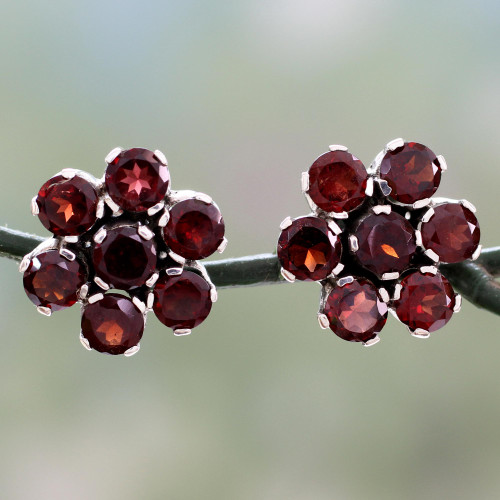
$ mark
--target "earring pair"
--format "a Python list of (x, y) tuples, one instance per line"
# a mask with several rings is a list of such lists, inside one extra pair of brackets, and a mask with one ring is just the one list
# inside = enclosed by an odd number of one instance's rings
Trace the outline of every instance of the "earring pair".
[[(41, 314), (47, 315), (80, 302), (82, 312), (80, 340), (86, 348), (109, 354), (133, 355), (138, 351), (148, 311), (153, 311), (157, 318), (177, 335), (185, 335), (206, 319), (218, 294), (201, 260), (226, 247), (225, 226), (219, 208), (207, 194), (190, 191), (172, 191), (166, 157), (158, 150), (116, 148), (107, 155), (104, 178), (98, 180), (86, 172), (67, 168), (47, 181), (32, 202), (32, 212), (53, 235), (23, 258), (20, 266), (26, 293)], [(288, 217), (282, 222), (277, 251), (283, 277), (288, 281), (317, 281), (322, 286), (318, 319), (321, 327), (332, 331), (341, 338), (368, 346), (377, 343), (389, 310), (409, 328), (412, 335), (423, 338), (445, 325), (460, 306), (461, 299), (438, 269), (438, 264), (478, 258), (480, 232), (474, 208), (469, 202), (432, 198), (446, 169), (446, 161), (423, 145), (398, 139), (387, 144), (368, 169), (343, 146), (332, 146), (302, 174), (302, 189), (312, 210), (311, 214), (293, 219)]]

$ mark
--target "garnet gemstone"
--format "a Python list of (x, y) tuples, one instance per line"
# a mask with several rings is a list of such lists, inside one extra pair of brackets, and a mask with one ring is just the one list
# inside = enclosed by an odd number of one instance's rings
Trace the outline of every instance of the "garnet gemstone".
[(47, 307), (52, 311), (57, 311), (72, 306), (77, 300), (77, 293), (79, 289), (86, 281), (86, 272), (84, 267), (77, 259), (70, 261), (60, 255), (57, 250), (48, 250), (33, 257), (28, 267), (23, 276), (23, 282), (25, 291), (30, 300), (37, 306)]
[(478, 246), (480, 238), (480, 229), (478, 221), (473, 212), (468, 208), (458, 203), (446, 203), (433, 207), (434, 213), (428, 222), (422, 223), (421, 227), (422, 241), (424, 248), (432, 250), (437, 254), (441, 261), (448, 263), (456, 263), (471, 258)]
[(136, 346), (142, 338), (145, 323), (143, 315), (134, 304), (130, 298), (115, 293), (105, 294), (103, 299), (85, 306), (82, 313), (81, 326), (82, 336), (88, 340), (90, 347), (100, 352), (114, 355), (123, 354), (130, 348)]
[(380, 177), (387, 182), (389, 186), (392, 190), (389, 196), (394, 200), (404, 204), (413, 204), (415, 201), (431, 197), (435, 192), (440, 184), (441, 176), (441, 168), (438, 160), (435, 154), (428, 148), (421, 144), (413, 142), (408, 142), (401, 147), (386, 153), (380, 165)]
[(386, 273), (400, 273), (407, 268), (416, 249), (416, 243), (414, 231), (410, 223), (403, 217), (396, 213), (392, 212), (388, 214), (382, 213), (378, 215), (372, 214), (361, 220), (354, 234), (357, 238), (359, 247), (355, 254), (361, 265), (379, 277)]
[(225, 229), (224, 221), (219, 210), (215, 204), (193, 199), (187, 199), (177, 203), (170, 208), (170, 217), (167, 225), (164, 229), (164, 235), (166, 243), (173, 252), (187, 259), (196, 260), (208, 257), (215, 252), (223, 240)]
[(107, 190), (112, 200), (125, 210), (136, 212), (145, 211), (163, 200), (167, 192), (170, 179), (168, 167), (159, 160), (152, 151), (140, 148), (133, 148), (122, 152), (107, 166), (105, 174), (105, 182)]
[(157, 283), (154, 290), (154, 304), (153, 308), (156, 315), (159, 320), (168, 327), (174, 329), (191, 329), (203, 322), (210, 312), (212, 305), (210, 294), (210, 286), (205, 279), (193, 272), (185, 270), (180, 275), (172, 276), (165, 275), (160, 278)]
[(416, 271), (404, 277), (401, 282), (402, 287), (399, 299), (394, 301), (395, 311), (399, 319), (413, 331), (419, 328), (429, 332), (433, 332), (443, 327), (451, 318), (455, 304), (455, 295), (452, 287), (448, 280), (440, 273), (433, 274)]
[(62, 175), (56, 175), (45, 183), (40, 189), (36, 200), (39, 210), (38, 216), (42, 224), (50, 231), (58, 236), (77, 235), (86, 231), (95, 223), (97, 218), (96, 213), (98, 201), (98, 197), (95, 187), (89, 182), (76, 174), (70, 180)]
[(345, 340), (355, 342), (366, 342), (376, 336), (382, 329), (386, 322), (388, 309), (385, 303), (379, 299), (377, 290), (371, 282), (365, 279), (358, 279), (343, 286), (336, 286), (330, 293), (325, 303), (324, 312), (330, 322), (330, 328), (336, 335)]
[(291, 225), (282, 231), (278, 241), (277, 255), (283, 269), (293, 274), (298, 280), (315, 281), (325, 279), (340, 262), (342, 250), (340, 239), (332, 232), (325, 220), (314, 217), (301, 217), (293, 221)]
[(138, 234), (136, 227), (118, 227), (107, 230), (107, 234), (103, 242), (96, 244), (93, 253), (93, 261), (96, 275), (109, 285), (115, 288), (126, 290), (142, 286), (155, 270), (157, 259), (156, 246), (153, 239), (145, 240)]
[(348, 152), (336, 150), (325, 153), (315, 160), (309, 170), (309, 186), (308, 193), (312, 201), (321, 209), (327, 212), (348, 212), (358, 207), (364, 201), (368, 175), (365, 168), (361, 161)]

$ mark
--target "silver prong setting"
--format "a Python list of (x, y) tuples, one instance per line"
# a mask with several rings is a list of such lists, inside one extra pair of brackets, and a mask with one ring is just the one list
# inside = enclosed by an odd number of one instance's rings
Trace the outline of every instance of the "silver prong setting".
[(456, 313), (460, 312), (462, 304), (462, 296), (459, 294), (455, 294), (455, 304), (453, 308), (453, 312)]
[(174, 329), (173, 332), (175, 336), (185, 336), (191, 334), (191, 329)]
[(354, 277), (352, 276), (347, 276), (340, 278), (337, 282), (337, 286), (342, 287), (346, 285), (354, 282)]
[(369, 197), (370, 197), (373, 195), (374, 189), (374, 182), (373, 177), (369, 176), (367, 180), (367, 184), (365, 190), (365, 195)]
[(94, 236), (93, 239), (96, 244), (99, 244), (103, 242), (107, 235), (107, 232), (105, 228), (103, 227), (97, 231)]
[(155, 205), (151, 207), (147, 210), (147, 213), (149, 216), (153, 216), (164, 208), (165, 204), (164, 202), (160, 202)]
[(377, 334), (375, 337), (361, 344), (365, 347), (369, 347), (373, 346), (379, 342), (380, 340), (380, 338)]
[(59, 254), (63, 257), (69, 261), (74, 261), (76, 258), (76, 254), (67, 248), (61, 247), (59, 251)]
[(395, 151), (395, 150), (404, 146), (404, 140), (401, 138), (397, 138), (387, 143), (386, 147), (387, 151)]
[(436, 275), (438, 271), (437, 267), (433, 266), (421, 266), (420, 269), (419, 269), (422, 274), (429, 274)]
[(225, 237), (223, 237), (223, 238), (218, 248), (217, 247), (217, 252), (221, 254), (224, 252), (227, 247), (228, 241), (229, 240)]
[(116, 158), (123, 150), (121, 147), (117, 147), (113, 149), (106, 155), (105, 160), (105, 162), (108, 164), (112, 163)]
[(329, 321), (327, 316), (323, 313), (318, 313), (318, 317), (317, 315), (319, 325), (321, 328), (321, 329), (325, 330), (329, 329)]
[(283, 268), (281, 268), (281, 274), (285, 280), (291, 283), (293, 283), (296, 281), (296, 277), (291, 273)]
[(34, 196), (31, 201), (31, 212), (33, 216), (35, 216), (39, 214), (39, 207), (37, 201), (37, 196)]
[(348, 151), (348, 149), (346, 146), (335, 144), (331, 144), (333, 145), (329, 145), (329, 150), (333, 152), (334, 151)]
[(281, 222), (279, 226), (281, 230), (284, 230), (291, 226), (293, 221), (292, 220), (290, 216), (288, 216)]
[(142, 314), (144, 314), (146, 311), (146, 304), (139, 299), (139, 298), (135, 296), (131, 298), (133, 303)]
[(350, 236), (349, 234), (348, 242), (350, 251), (354, 253), (358, 251), (359, 249), (359, 242), (357, 236), (356, 236), (352, 234)]
[(442, 172), (444, 172), (448, 170), (447, 162), (446, 161), (443, 155), (438, 155), (436, 159), (437, 159), (438, 164), (441, 169)]
[(302, 172), (301, 177), (301, 189), (303, 193), (305, 193), (309, 191), (309, 182), (310, 184), (309, 177), (309, 173), (307, 172)]
[(386, 272), (388, 273), (383, 273), (381, 277), (381, 280), (385, 281), (394, 280), (399, 278), (400, 274), (399, 272)]
[(464, 207), (471, 211), (473, 213), (475, 213), (477, 210), (475, 206), (470, 202), (467, 200), (464, 199), (459, 201), (459, 203)]
[(432, 249), (429, 249), (425, 250), (424, 254), (437, 264), (439, 261), (439, 257)]
[(160, 150), (156, 149), (154, 152), (155, 157), (160, 161), (163, 165), (168, 166), (168, 162), (166, 157), (164, 153)]
[(414, 330), (409, 329), (410, 333), (413, 337), (422, 339), (426, 339), (430, 337), (430, 333), (426, 330), (421, 328), (418, 328)]
[(139, 352), (140, 348), (140, 343), (139, 343), (136, 345), (131, 347), (122, 354), (126, 357), (130, 357), (134, 355)]
[(41, 314), (45, 316), (50, 317), (52, 313), (51, 309), (49, 307), (41, 306), (37, 306), (37, 311)]
[(390, 205), (377, 205), (372, 207), (372, 210), (374, 214), (379, 215), (383, 213), (388, 215), (391, 214), (392, 208)]
[(477, 260), (481, 253), (482, 249), (482, 245), (478, 245), (478, 246), (471, 256), (471, 260), (473, 261)]
[(92, 349), (88, 340), (83, 335), (83, 333), (80, 333), (80, 337), (79, 338), (82, 345), (86, 350), (91, 351)]
[(137, 232), (141, 238), (147, 241), (151, 240), (154, 236), (154, 234), (148, 226), (144, 225), (140, 225), (137, 229)]

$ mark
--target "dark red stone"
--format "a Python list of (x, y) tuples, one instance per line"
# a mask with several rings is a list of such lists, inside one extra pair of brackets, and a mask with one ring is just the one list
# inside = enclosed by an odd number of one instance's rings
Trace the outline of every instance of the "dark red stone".
[(37, 306), (47, 307), (52, 311), (57, 311), (72, 306), (77, 300), (77, 293), (79, 289), (86, 281), (86, 272), (84, 267), (77, 259), (70, 261), (60, 255), (57, 250), (48, 250), (33, 257), (28, 267), (23, 276), (23, 282), (25, 291), (30, 300)]
[(451, 263), (456, 263), (471, 258), (479, 243), (480, 237), (480, 229), (478, 221), (473, 212), (459, 203), (446, 203), (433, 207), (434, 213), (428, 222), (421, 224), (422, 241), (424, 248), (432, 250), (437, 254), (442, 262)]
[(428, 148), (421, 144), (413, 142), (407, 142), (404, 146), (393, 151), (388, 151), (381, 162), (380, 169), (380, 177), (387, 182), (391, 189), (390, 197), (399, 202), (405, 204), (413, 204), (415, 201), (431, 197), (435, 192), (440, 184), (441, 176), (441, 168), (435, 154)]
[(38, 216), (42, 224), (51, 232), (59, 236), (78, 235), (88, 230), (96, 221), (96, 212), (98, 201), (98, 195), (93, 185), (78, 175), (68, 179), (61, 175), (56, 175), (45, 183), (40, 189), (36, 200), (39, 210)]
[(153, 308), (156, 315), (159, 320), (168, 327), (174, 329), (191, 329), (203, 322), (210, 312), (212, 306), (212, 302), (210, 296), (210, 286), (207, 281), (197, 274), (191, 271), (184, 270), (180, 275), (174, 276), (163, 275), (158, 281), (154, 290), (154, 304)]
[(81, 323), (81, 329), (83, 337), (88, 340), (90, 347), (100, 352), (114, 355), (123, 354), (130, 348), (136, 346), (142, 338), (145, 323), (143, 315), (135, 305), (130, 298), (114, 293), (105, 294), (103, 299), (91, 304), (87, 304), (83, 309)]
[(290, 226), (282, 231), (278, 241), (277, 254), (283, 268), (291, 273), (299, 280), (316, 281), (326, 278), (339, 263), (341, 258), (342, 248), (340, 240), (329, 228), (325, 220), (315, 217), (302, 217), (294, 220)]
[(93, 261), (96, 275), (109, 285), (115, 288), (127, 290), (144, 285), (145, 281), (152, 275), (155, 270), (157, 259), (156, 246), (153, 239), (145, 240), (138, 235), (136, 227), (118, 227), (107, 230), (107, 235), (103, 242), (95, 245), (93, 252)]
[(361, 221), (354, 233), (358, 240), (359, 248), (355, 255), (362, 266), (380, 277), (385, 273), (402, 272), (407, 268), (416, 249), (416, 243), (414, 231), (410, 223), (404, 217), (394, 212), (389, 214), (369, 215)]
[(122, 152), (106, 167), (105, 180), (106, 188), (112, 200), (125, 210), (136, 212), (145, 211), (160, 202), (164, 199), (168, 189), (170, 178), (168, 167), (162, 164), (152, 151), (141, 148), (133, 148)]
[(324, 312), (330, 322), (330, 328), (336, 335), (345, 340), (355, 342), (366, 342), (376, 336), (382, 329), (386, 323), (388, 310), (387, 306), (379, 297), (376, 287), (369, 281), (365, 279), (356, 279), (352, 283), (348, 283), (341, 287), (337, 286), (331, 291), (326, 301)]
[(358, 207), (364, 201), (368, 175), (363, 163), (347, 151), (330, 151), (318, 157), (309, 169), (309, 188), (308, 193), (313, 202), (320, 208), (327, 212), (348, 212)]
[(394, 307), (398, 318), (412, 330), (419, 328), (429, 332), (433, 332), (441, 328), (449, 321), (453, 314), (453, 309), (455, 305), (455, 295), (452, 286), (444, 276), (438, 272), (434, 275), (430, 273), (423, 273), (416, 271), (404, 277), (401, 282), (402, 288), (399, 300), (394, 301)]
[(177, 203), (170, 208), (170, 218), (167, 225), (164, 229), (164, 235), (166, 243), (173, 252), (187, 259), (196, 260), (206, 258), (215, 252), (223, 240), (225, 229), (224, 221), (218, 208), (213, 203), (209, 204), (195, 199), (187, 199)]

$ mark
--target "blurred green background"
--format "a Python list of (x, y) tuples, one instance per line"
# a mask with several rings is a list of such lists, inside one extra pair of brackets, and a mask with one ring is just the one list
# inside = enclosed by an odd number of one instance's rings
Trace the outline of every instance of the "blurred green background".
[[(438, 194), (468, 199), (477, 204), (485, 246), (498, 244), (498, 151), (500, 116), (500, 3), (493, 1), (350, 1), (324, 0), (210, 1), (2, 1), (0, 23), (0, 130), (2, 187), (0, 224), (47, 235), (29, 211), (30, 200), (44, 181), (64, 167), (76, 167), (101, 176), (105, 156), (114, 146), (160, 148), (168, 157), (175, 189), (193, 188), (211, 194), (223, 210), (229, 241), (227, 257), (273, 251), (281, 219), (309, 211), (300, 190), (300, 174), (331, 143), (345, 144), (367, 165), (389, 140), (400, 136), (422, 142), (446, 157), (449, 167)], [(47, 318), (38, 315), (24, 294), (15, 262), (0, 260), (0, 300), (0, 498), (5, 499), (127, 499), (218, 500), (496, 499), (500, 497), (500, 353), (499, 319), (466, 303), (458, 316), (428, 341), (414, 339), (391, 317), (376, 348), (365, 349), (320, 330), (316, 320), (319, 287), (314, 283), (219, 291), (220, 298), (207, 321), (189, 337), (176, 338), (151, 315), (139, 356), (115, 358), (84, 350), (79, 343), (79, 311), (76, 307)]]

